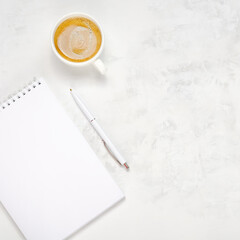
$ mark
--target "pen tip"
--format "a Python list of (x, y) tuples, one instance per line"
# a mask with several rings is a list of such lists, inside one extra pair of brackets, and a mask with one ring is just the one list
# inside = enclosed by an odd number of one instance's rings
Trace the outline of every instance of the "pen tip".
[(128, 171), (129, 167), (127, 163), (124, 163), (124, 165)]
[(70, 90), (71, 91), (72, 91), (71, 87)]

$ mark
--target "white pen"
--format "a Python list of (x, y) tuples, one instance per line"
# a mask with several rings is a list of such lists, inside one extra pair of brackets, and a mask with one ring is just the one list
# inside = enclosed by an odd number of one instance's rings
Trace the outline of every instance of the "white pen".
[(116, 159), (121, 165), (123, 165), (127, 168), (125, 169), (129, 169), (129, 167), (126, 161), (119, 152), (110, 140), (106, 135), (103, 130), (97, 122), (94, 116), (91, 114), (82, 100), (71, 88), (70, 91), (70, 92), (73, 98), (80, 109), (85, 116), (89, 121), (99, 136), (102, 140), (106, 148), (115, 160)]

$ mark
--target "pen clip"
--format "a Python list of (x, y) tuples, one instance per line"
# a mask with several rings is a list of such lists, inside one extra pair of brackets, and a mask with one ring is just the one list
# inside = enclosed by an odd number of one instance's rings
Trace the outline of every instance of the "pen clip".
[(102, 139), (104, 145), (106, 149), (112, 157), (113, 159), (117, 161), (120, 165), (122, 165), (111, 151), (108, 147), (105, 141)]

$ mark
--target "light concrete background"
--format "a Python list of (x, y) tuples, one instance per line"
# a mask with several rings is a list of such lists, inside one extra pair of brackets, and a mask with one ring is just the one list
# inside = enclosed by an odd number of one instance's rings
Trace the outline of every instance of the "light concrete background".
[[(240, 0), (123, 0), (119, 1), (101, 0), (38, 1), (34, 0), (1, 0), (0, 7), (0, 98), (3, 100), (32, 80), (33, 76), (43, 76), (62, 105), (91, 145), (100, 159), (126, 195), (127, 199), (70, 238), (72, 240), (120, 240), (124, 239), (153, 240), (240, 240), (240, 232), (240, 67)], [(63, 15), (75, 11), (85, 12), (95, 17), (102, 24), (105, 34), (106, 43), (102, 58), (108, 68), (106, 74), (103, 78), (91, 67), (83, 69), (73, 69), (62, 64), (53, 54), (50, 47), (50, 32), (57, 19)], [(126, 172), (113, 161), (103, 146), (100, 140), (73, 102), (68, 91), (69, 87), (75, 88), (83, 97), (97, 117), (100, 123), (128, 161), (131, 168), (130, 172)], [(0, 240), (18, 240), (23, 239), (2, 209), (0, 215)]]

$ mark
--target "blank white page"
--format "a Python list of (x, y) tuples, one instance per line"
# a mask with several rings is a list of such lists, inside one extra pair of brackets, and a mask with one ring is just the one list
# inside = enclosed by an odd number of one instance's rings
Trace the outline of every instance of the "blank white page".
[(27, 240), (59, 240), (67, 237), (123, 198), (123, 194), (107, 172), (80, 132), (61, 107), (43, 80), (39, 80), (24, 90), (25, 94), (19, 93), (20, 98), (15, 97), (8, 101), (10, 105), (5, 104), (6, 108), (0, 110), (0, 200)]

